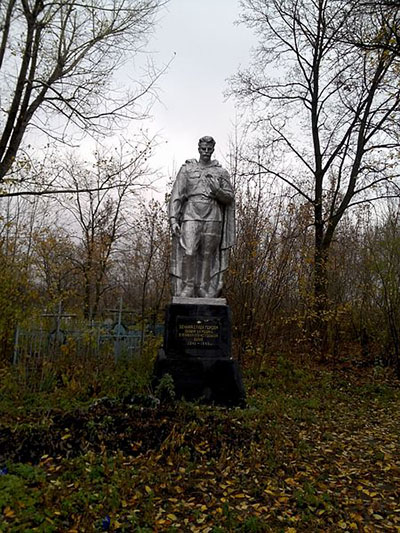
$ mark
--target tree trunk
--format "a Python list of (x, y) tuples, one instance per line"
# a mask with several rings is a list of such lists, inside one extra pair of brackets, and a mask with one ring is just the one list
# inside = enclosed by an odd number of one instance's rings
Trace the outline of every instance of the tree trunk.
[(312, 320), (311, 321), (311, 335), (313, 348), (316, 355), (323, 359), (327, 348), (328, 328), (327, 314), (328, 310), (328, 284), (327, 265), (329, 253), (330, 243), (326, 242), (323, 223), (320, 218), (315, 225), (314, 273), (313, 286), (313, 303), (311, 311)]

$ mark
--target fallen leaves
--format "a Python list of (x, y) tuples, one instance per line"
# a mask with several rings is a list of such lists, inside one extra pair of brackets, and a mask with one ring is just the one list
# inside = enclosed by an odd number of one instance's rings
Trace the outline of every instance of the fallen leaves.
[[(74, 458), (42, 453), (36, 467), (23, 468), (10, 462), (0, 477), (0, 531), (10, 526), (28, 529), (48, 523), (56, 529), (68, 531), (89, 531), (101, 526), (102, 517), (109, 517), (109, 531), (170, 530), (205, 533), (219, 527), (223, 531), (264, 531), (294, 533), (309, 531), (325, 533), (350, 532), (370, 533), (377, 531), (400, 533), (400, 444), (398, 439), (400, 424), (400, 394), (394, 393), (384, 402), (369, 392), (363, 395), (360, 383), (337, 388), (334, 376), (323, 375), (310, 377), (305, 374), (304, 381), (293, 385), (295, 389), (285, 390), (280, 383), (265, 382), (265, 389), (259, 389), (252, 408), (243, 411), (179, 406), (173, 422), (169, 422), (161, 411), (159, 424), (166, 433), (158, 446), (149, 446), (144, 424), (142, 434), (132, 434), (130, 442), (121, 425), (115, 431), (125, 444), (123, 449), (110, 448), (105, 440), (97, 452), (90, 451)], [(61, 426), (59, 440), (74, 443), (75, 437), (72, 422)], [(121, 420), (128, 426), (125, 414), (116, 414), (109, 426)], [(153, 409), (151, 428), (156, 442), (156, 413)]]

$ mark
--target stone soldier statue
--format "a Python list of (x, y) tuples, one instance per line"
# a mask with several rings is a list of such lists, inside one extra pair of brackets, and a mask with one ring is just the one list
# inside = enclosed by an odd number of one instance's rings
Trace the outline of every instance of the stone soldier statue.
[(215, 160), (211, 159), (215, 145), (214, 139), (208, 135), (200, 139), (198, 144), (199, 160), (189, 159), (182, 166), (177, 175), (172, 191), (169, 207), (169, 216), (173, 238), (171, 268), (173, 296), (189, 297), (216, 298), (220, 296), (223, 283), (223, 274), (228, 265), (228, 253), (234, 242), (235, 235), (234, 220), (234, 195), (228, 172)]

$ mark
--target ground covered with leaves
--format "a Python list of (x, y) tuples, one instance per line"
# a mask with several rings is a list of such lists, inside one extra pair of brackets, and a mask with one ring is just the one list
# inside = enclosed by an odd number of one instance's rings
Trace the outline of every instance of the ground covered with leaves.
[(146, 396), (94, 399), (64, 407), (40, 408), (40, 404), (30, 405), (26, 400), (11, 407), (3, 402), (0, 430), (0, 531), (51, 531), (204, 532), (376, 532), (400, 532), (400, 386), (390, 372), (382, 368), (320, 367), (281, 358), (271, 363), (257, 378), (247, 376), (248, 405), (246, 409), (225, 409), (178, 402), (166, 404)]

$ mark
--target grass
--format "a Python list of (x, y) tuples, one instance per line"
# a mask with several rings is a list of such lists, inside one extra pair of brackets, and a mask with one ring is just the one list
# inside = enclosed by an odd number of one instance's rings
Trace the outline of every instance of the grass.
[(155, 531), (232, 532), (400, 532), (400, 445), (399, 441), (400, 403), (399, 385), (388, 369), (330, 368), (278, 357), (270, 362), (260, 374), (244, 373), (249, 403), (247, 409), (228, 409), (178, 402), (151, 406), (148, 386), (138, 367), (124, 369), (134, 385), (129, 388), (123, 380), (120, 392), (117, 385), (122, 375), (120, 368), (109, 369), (112, 373), (91, 397), (79, 381), (75, 382), (76, 395), (71, 394), (68, 384), (44, 391), (30, 405), (22, 390), (16, 395), (11, 374), (1, 397), (2, 421), (0, 429), (0, 449), (4, 450), (0, 467), (0, 531), (108, 531), (151, 532)]

